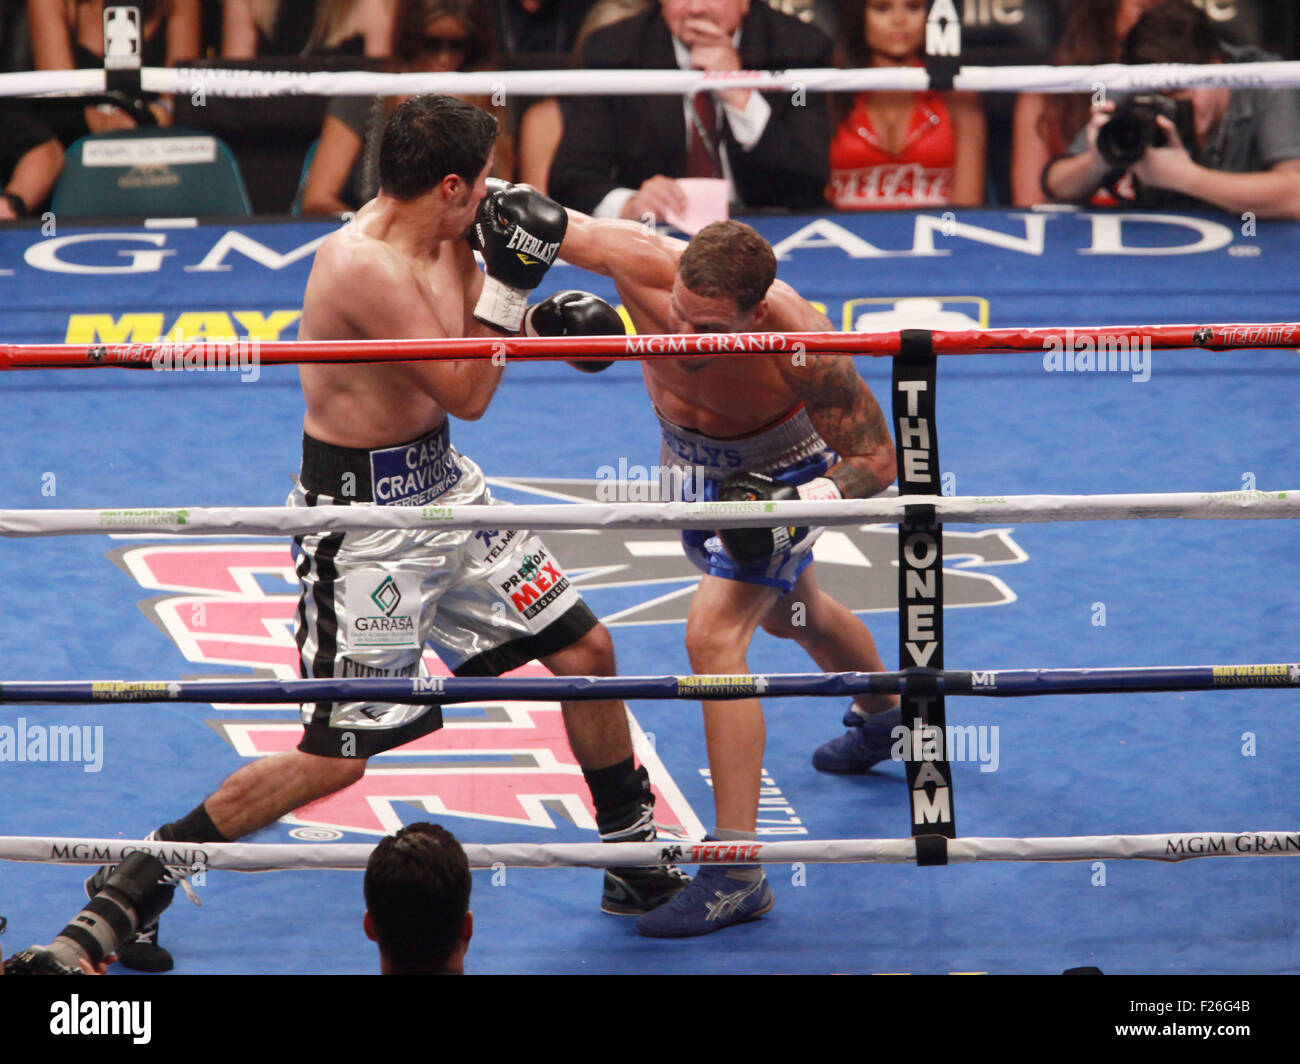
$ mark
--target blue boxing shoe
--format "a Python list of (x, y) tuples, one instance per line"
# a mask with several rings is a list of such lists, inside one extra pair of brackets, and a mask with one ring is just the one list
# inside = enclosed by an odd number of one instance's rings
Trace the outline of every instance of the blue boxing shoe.
[(824, 744), (815, 751), (812, 758), (813, 766), (819, 771), (836, 774), (864, 774), (876, 764), (891, 758), (891, 753), (898, 741), (892, 733), (901, 723), (901, 710), (897, 708), (865, 718), (851, 706), (844, 715), (843, 722), (848, 728), (845, 734)]
[(637, 919), (638, 933), (648, 937), (667, 938), (699, 936), (715, 932), (729, 926), (754, 920), (770, 911), (774, 905), (774, 898), (764, 874), (760, 873), (757, 879), (739, 879), (728, 873), (737, 866), (714, 865), (701, 868), (689, 885), (670, 901)]

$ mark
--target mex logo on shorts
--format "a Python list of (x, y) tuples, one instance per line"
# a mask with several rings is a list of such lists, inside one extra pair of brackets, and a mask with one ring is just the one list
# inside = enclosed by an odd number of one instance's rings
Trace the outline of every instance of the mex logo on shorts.
[(569, 580), (544, 549), (527, 556), (513, 573), (500, 583), (501, 590), (508, 595), (516, 610), (527, 619), (531, 619), (544, 610), (562, 595), (570, 586)]

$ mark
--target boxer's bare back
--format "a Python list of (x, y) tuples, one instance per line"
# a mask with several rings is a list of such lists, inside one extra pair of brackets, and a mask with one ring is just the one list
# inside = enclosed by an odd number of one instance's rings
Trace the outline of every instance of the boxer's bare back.
[[(471, 315), (484, 281), (464, 236), (487, 190), (485, 180), (492, 167), (492, 159), (472, 186), (464, 183), (454, 196), (445, 197), (438, 188), (416, 200), (403, 202), (381, 195), (364, 206), (347, 226), (327, 237), (317, 252), (305, 293), (299, 340), (371, 340), (499, 335)], [(438, 427), (449, 413), (468, 420), (482, 416), (500, 379), (501, 367), (487, 361), (301, 364), (300, 379), (306, 404), (305, 431), (317, 439), (345, 447), (378, 448), (412, 440)]]

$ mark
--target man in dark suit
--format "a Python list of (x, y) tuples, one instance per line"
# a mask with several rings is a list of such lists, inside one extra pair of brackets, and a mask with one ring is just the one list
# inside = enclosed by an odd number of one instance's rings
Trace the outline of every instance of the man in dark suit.
[[(749, 207), (811, 208), (823, 205), (828, 173), (829, 127), (824, 97), (734, 90), (703, 94), (696, 100), (672, 96), (571, 97), (564, 103), (564, 135), (550, 172), (549, 193), (567, 206), (597, 217), (658, 218), (685, 205), (675, 177), (729, 177), (734, 201)], [(821, 31), (771, 9), (761, 0), (662, 0), (645, 12), (590, 35), (582, 52), (587, 68), (692, 69), (714, 71), (830, 66), (831, 42)]]

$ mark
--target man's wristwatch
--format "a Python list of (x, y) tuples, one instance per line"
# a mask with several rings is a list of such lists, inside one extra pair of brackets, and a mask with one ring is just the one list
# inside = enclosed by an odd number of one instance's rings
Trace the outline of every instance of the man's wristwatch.
[(20, 217), (26, 217), (29, 213), (29, 208), (25, 200), (17, 193), (6, 189), (3, 193), (4, 199), (8, 201), (15, 214)]

